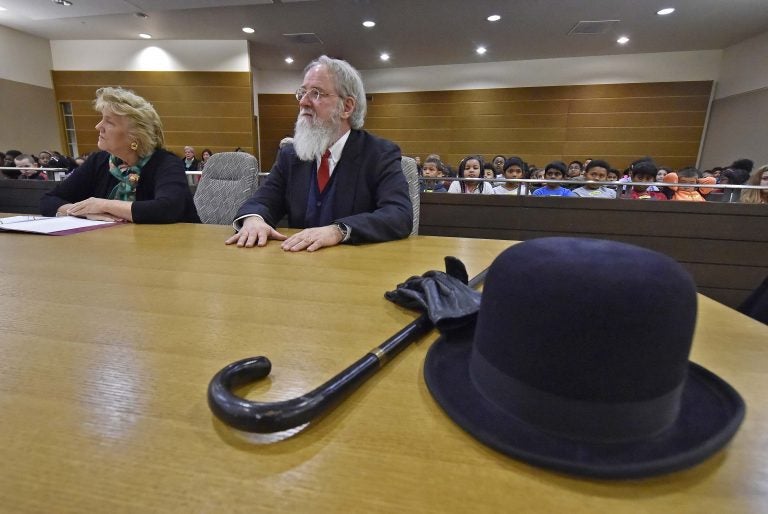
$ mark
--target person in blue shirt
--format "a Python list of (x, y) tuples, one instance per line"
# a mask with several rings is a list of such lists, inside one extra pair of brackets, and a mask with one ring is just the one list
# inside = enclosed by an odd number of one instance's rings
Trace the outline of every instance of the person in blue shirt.
[[(556, 182), (550, 182), (537, 189), (532, 194), (535, 196), (560, 196), (571, 197), (576, 196), (572, 191), (564, 187), (560, 184)], [(554, 161), (546, 165), (544, 177), (545, 180), (562, 180), (566, 174), (567, 168), (564, 162), (560, 161)]]

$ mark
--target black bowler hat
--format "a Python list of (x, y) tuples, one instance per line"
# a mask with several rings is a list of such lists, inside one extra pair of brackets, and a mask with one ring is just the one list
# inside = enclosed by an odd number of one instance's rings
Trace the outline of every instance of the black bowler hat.
[(715, 453), (731, 439), (744, 419), (745, 405), (739, 394), (721, 378), (688, 360), (696, 320), (697, 300), (694, 283), (685, 270), (671, 258), (656, 252), (622, 243), (586, 238), (540, 238), (514, 245), (495, 258), (486, 279), (475, 329), (446, 335), (431, 346), (425, 362), (425, 380), (432, 395), (454, 421), (487, 446), (529, 463), (567, 473), (602, 478), (635, 478), (653, 476), (693, 466)]

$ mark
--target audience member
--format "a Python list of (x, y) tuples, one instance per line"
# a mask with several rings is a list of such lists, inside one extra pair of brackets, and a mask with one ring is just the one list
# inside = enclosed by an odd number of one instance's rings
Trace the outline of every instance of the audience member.
[(195, 155), (195, 149), (190, 146), (185, 146), (184, 149), (184, 159), (183, 159), (185, 171), (198, 171), (199, 162)]
[[(306, 66), (302, 85), (296, 91), (299, 108), (293, 144), (283, 147), (266, 181), (240, 209), (234, 222), (237, 233), (226, 240), (226, 244), (235, 244), (239, 247), (265, 246), (269, 239), (282, 240), (281, 249), (288, 251), (313, 251), (345, 242), (354, 243), (387, 241), (407, 237), (412, 230), (413, 212), (407, 183), (402, 170), (400, 149), (393, 143), (362, 130), (366, 111), (366, 97), (360, 74), (348, 62), (323, 56)], [(275, 230), (276, 225), (286, 214), (289, 226), (304, 229), (288, 237)]]
[(25, 154), (21, 154), (15, 157), (14, 162), (15, 167), (21, 168), (19, 179), (34, 180), (48, 180), (48, 177), (46, 173), (39, 170), (39, 163), (35, 162), (32, 156)]
[[(583, 175), (585, 168), (586, 164), (582, 164), (579, 160), (574, 160), (569, 163), (567, 170), (566, 178), (569, 180), (577, 180), (582, 181), (585, 179)], [(565, 186), (572, 190), (580, 186), (577, 184), (569, 184)]]
[(204, 168), (206, 163), (213, 153), (210, 149), (207, 148), (202, 151), (201, 156), (201, 160), (199, 161), (197, 170), (202, 172)]
[[(650, 158), (645, 158), (634, 162), (629, 169), (632, 182), (646, 182), (650, 183), (655, 181), (658, 170), (656, 166)], [(667, 200), (667, 197), (661, 191), (649, 191), (648, 186), (642, 185), (633, 185), (629, 195), (629, 199), (638, 200)]]
[[(512, 156), (505, 161), (503, 174), (503, 178), (508, 179), (523, 179), (527, 178), (527, 166), (521, 158), (516, 156)], [(523, 195), (527, 194), (526, 184), (518, 182), (505, 182), (494, 188), (494, 194), (500, 194)]]
[[(22, 154), (22, 152), (18, 150), (11, 149), (6, 151), (3, 163), (3, 167), (15, 167), (14, 161), (16, 157)], [(20, 171), (16, 170), (2, 170), (3, 176), (8, 179), (18, 179), (21, 173)]]
[[(744, 169), (730, 167), (722, 171), (719, 181), (719, 183), (725, 185), (729, 184), (734, 185), (744, 185), (750, 177), (750, 173)], [(722, 202), (739, 202), (742, 191), (741, 189), (723, 188), (722, 196), (718, 200)], [(741, 164), (746, 166), (746, 163)]]
[[(544, 169), (538, 168), (534, 165), (529, 165), (529, 178), (535, 180), (544, 180)], [(542, 183), (533, 182), (529, 184), (528, 189), (530, 191), (542, 186)]]
[[(671, 184), (689, 184), (691, 185), (700, 183), (714, 185), (716, 181), (715, 177), (700, 178), (698, 169), (691, 167), (681, 169), (677, 172), (670, 172), (665, 176), (663, 182)], [(705, 201), (704, 195), (711, 193), (711, 188), (704, 188), (680, 187), (672, 185), (666, 188), (670, 190), (671, 194), (667, 194), (667, 199), (678, 201)]]
[(38, 159), (40, 167), (45, 168), (49, 168), (50, 161), (52, 157), (52, 153), (48, 151), (44, 150), (38, 153)]
[(422, 175), (423, 177), (420, 181), (420, 188), (421, 192), (434, 192), (445, 193), (447, 190), (442, 180), (436, 180), (443, 176), (442, 171), (442, 163), (437, 159), (429, 157), (424, 161), (422, 169)]
[(494, 178), (503, 178), (504, 170), (506, 162), (505, 156), (501, 155), (497, 155), (492, 158), (491, 164), (494, 174)]
[(95, 126), (99, 133), (97, 145), (101, 151), (91, 154), (84, 164), (72, 172), (70, 176), (41, 199), (41, 213), (46, 216), (67, 215), (106, 220), (124, 220), (143, 223), (199, 222), (181, 160), (163, 148), (164, 138), (161, 121), (153, 106), (143, 98), (130, 91), (120, 88), (105, 87), (97, 90), (94, 105), (96, 110), (102, 114), (102, 120)]
[[(448, 190), (449, 193), (491, 194), (493, 194), (493, 186), (485, 181), (458, 181), (452, 181)], [(485, 166), (482, 157), (478, 155), (465, 157), (459, 164), (458, 177), (460, 178), (479, 179)]]
[(758, 204), (768, 204), (768, 165), (759, 168), (751, 173), (746, 185), (759, 186), (763, 186), (767, 188), (762, 190), (756, 189), (747, 189), (743, 190), (740, 196), (740, 201), (743, 203)]
[[(556, 182), (550, 182), (532, 192), (534, 196), (575, 196), (572, 191)], [(546, 165), (544, 173), (544, 179), (549, 180), (559, 180), (563, 179), (567, 172), (567, 169), (565, 163), (561, 161), (554, 161)]]
[(665, 166), (661, 166), (660, 168), (659, 166), (655, 180), (657, 182), (662, 182), (664, 181), (664, 177), (669, 173), (674, 171), (674, 170)]
[(574, 195), (581, 197), (600, 198), (614, 199), (616, 196), (616, 191), (595, 182), (601, 182), (606, 181), (610, 165), (606, 162), (602, 160), (591, 160), (585, 169), (584, 176), (586, 181), (585, 185), (573, 190)]

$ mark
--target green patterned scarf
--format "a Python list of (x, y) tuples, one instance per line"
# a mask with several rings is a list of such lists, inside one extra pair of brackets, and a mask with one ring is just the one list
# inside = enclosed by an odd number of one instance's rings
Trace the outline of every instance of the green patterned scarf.
[(148, 162), (152, 155), (151, 153), (141, 159), (135, 166), (129, 166), (116, 156), (110, 154), (109, 165), (109, 173), (118, 180), (117, 184), (108, 195), (108, 199), (114, 199), (126, 201), (134, 201), (136, 188), (143, 166)]

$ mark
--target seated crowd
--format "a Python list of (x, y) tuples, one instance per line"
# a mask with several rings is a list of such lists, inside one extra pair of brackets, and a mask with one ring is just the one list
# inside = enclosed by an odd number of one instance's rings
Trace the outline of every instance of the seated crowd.
[(541, 168), (527, 163), (517, 156), (507, 157), (498, 154), (487, 164), (481, 155), (468, 156), (461, 160), (455, 171), (435, 154), (431, 154), (422, 162), (418, 159), (422, 192), (434, 192), (604, 198), (608, 199), (621, 198), (645, 200), (709, 201), (752, 203), (768, 203), (768, 189), (733, 189), (717, 187), (724, 184), (768, 187), (768, 165), (755, 169), (753, 161), (746, 159), (735, 160), (730, 166), (701, 171), (694, 167), (687, 167), (676, 170), (666, 166), (658, 166), (650, 156), (638, 159), (623, 171), (617, 170), (603, 159), (587, 159), (583, 162), (576, 160), (569, 163), (554, 161)]

